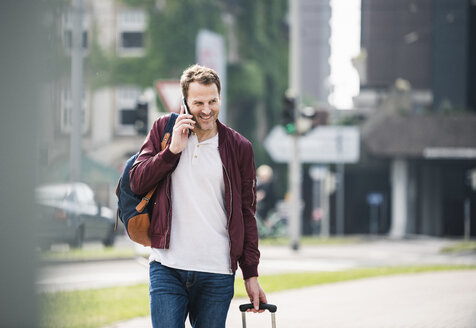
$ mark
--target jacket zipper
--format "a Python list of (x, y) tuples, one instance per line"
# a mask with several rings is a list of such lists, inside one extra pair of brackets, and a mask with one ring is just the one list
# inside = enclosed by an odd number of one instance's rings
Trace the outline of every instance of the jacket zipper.
[(255, 190), (256, 181), (257, 180), (253, 179), (252, 190), (252, 194), (253, 196), (251, 206), (254, 206), (255, 201), (256, 197), (255, 193), (254, 189)]
[(231, 238), (229, 230), (230, 223), (232, 214), (233, 196), (231, 184), (231, 180), (229, 177), (227, 170), (225, 166), (222, 161), (222, 165), (226, 175), (228, 181), (230, 192), (230, 212), (228, 216), (227, 227), (228, 234), (229, 240), (229, 244), (230, 264), (230, 272), (232, 272), (232, 268), (231, 247)]
[(166, 192), (167, 197), (169, 201), (169, 207), (167, 215), (167, 231), (166, 231), (164, 243), (163, 248), (165, 249), (167, 244), (167, 240), (170, 228), (170, 223), (171, 219), (170, 217), (172, 205), (171, 198), (169, 194), (170, 175), (170, 173), (167, 177)]

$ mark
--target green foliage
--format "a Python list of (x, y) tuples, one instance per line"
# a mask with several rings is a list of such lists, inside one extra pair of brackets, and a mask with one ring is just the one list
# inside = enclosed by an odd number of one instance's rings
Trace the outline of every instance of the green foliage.
[(250, 0), (242, 1), (242, 12), (237, 16), (239, 35), (240, 53), (244, 58), (248, 58), (257, 62), (263, 73), (264, 86), (266, 91), (262, 99), (264, 102), (266, 110), (266, 117), (270, 120), (271, 126), (278, 123), (277, 116), (281, 109), (281, 101), (288, 84), (288, 28), (285, 22), (287, 10), (287, 1), (283, 0), (276, 1), (264, 0), (256, 1)]
[(149, 8), (154, 4), (155, 0), (121, 0), (119, 1), (126, 5), (132, 7), (145, 7)]
[(92, 47), (90, 59), (88, 63), (90, 67), (89, 71), (93, 86), (128, 84), (134, 84), (145, 88), (153, 85), (157, 79), (178, 79), (183, 69), (195, 62), (195, 40), (197, 33), (200, 29), (206, 29), (223, 34), (224, 28), (221, 18), (221, 11), (220, 0), (196, 0), (168, 1), (163, 9), (159, 10), (155, 5), (155, 1), (147, 0), (120, 0), (128, 6), (137, 6), (146, 8), (148, 25), (145, 37), (145, 56), (137, 58), (120, 57), (113, 54), (107, 54), (94, 42), (95, 46)]
[(472, 252), (476, 253), (476, 241), (464, 241), (443, 248), (440, 252), (441, 253), (467, 253)]
[(56, 261), (60, 262), (67, 261), (80, 261), (103, 260), (114, 259), (133, 258), (135, 257), (135, 253), (133, 249), (126, 248), (112, 247), (102, 247), (98, 248), (85, 248), (71, 249), (55, 251), (50, 251), (42, 252), (39, 256), (39, 260), (44, 261), (54, 262)]
[[(357, 244), (363, 242), (363, 240), (356, 237), (331, 237), (325, 238), (313, 236), (303, 236), (300, 241), (300, 245), (304, 245), (323, 246), (334, 245)], [(286, 237), (282, 237), (278, 238), (264, 238), (259, 241), (260, 246), (266, 245), (269, 246), (287, 246), (291, 244), (290, 238)]]
[(264, 89), (264, 75), (258, 63), (250, 60), (238, 65), (230, 65), (228, 68), (228, 108), (227, 115), (230, 126), (231, 125), (246, 137), (252, 141), (255, 139), (255, 133), (257, 125), (256, 104), (263, 99)]
[[(288, 28), (285, 21), (287, 10), (287, 0), (242, 0), (236, 12), (236, 22), (240, 56), (243, 60), (235, 66), (242, 66), (241, 70), (235, 67), (230, 67), (229, 71), (231, 76), (238, 70), (238, 77), (244, 72), (251, 76), (248, 71), (252, 69), (256, 71), (254, 76), (259, 77), (259, 86), (263, 89), (258, 89), (249, 96), (242, 92), (252, 87), (239, 86), (251, 82), (246, 79), (240, 79), (235, 76), (230, 78), (229, 91), (229, 110), (230, 124), (253, 142), (254, 146), (256, 166), (270, 161), (262, 145), (262, 140), (258, 139), (258, 130), (261, 130), (261, 135), (266, 135), (273, 126), (280, 123), (280, 113), (282, 109), (282, 99), (288, 84)], [(242, 97), (248, 98), (248, 102), (244, 105)], [(264, 111), (263, 115), (255, 115), (259, 111)], [(237, 111), (231, 115), (230, 111)], [(257, 122), (261, 118), (266, 120)]]
[(114, 60), (111, 55), (108, 55), (100, 46), (97, 41), (96, 34), (96, 25), (93, 28), (93, 36), (94, 37), (90, 38), (89, 47), (90, 55), (85, 58), (84, 67), (85, 73), (84, 75), (87, 82), (92, 89), (96, 89), (103, 86), (111, 84), (111, 76), (112, 68), (114, 64)]
[(343, 115), (336, 120), (333, 124), (333, 125), (350, 126), (357, 126), (363, 123), (364, 119), (365, 118), (361, 115), (351, 113), (347, 115)]
[[(202, 0), (159, 1), (153, 0), (119, 0), (126, 6), (146, 8), (148, 24), (145, 40), (146, 52), (143, 58), (123, 58), (106, 52), (100, 48), (96, 41), (92, 40), (91, 53), (87, 60), (88, 78), (94, 89), (106, 85), (133, 84), (144, 88), (153, 85), (157, 79), (178, 79), (184, 69), (195, 62), (195, 41), (197, 33), (200, 29), (207, 29), (226, 36), (231, 32), (237, 37), (240, 62), (228, 65), (228, 124), (245, 135), (254, 143), (258, 166), (267, 158), (256, 136), (258, 129), (264, 129), (264, 135), (275, 125), (279, 123), (282, 99), (288, 83), (288, 28), (286, 19), (288, 0), (246, 0), (236, 1)], [(235, 19), (235, 25), (226, 25), (223, 20), (224, 14), (231, 14)], [(256, 114), (257, 110), (264, 111), (265, 122), (256, 122), (258, 118)], [(236, 31), (228, 31), (227, 28), (236, 28)]]
[(228, 81), (233, 87), (228, 94), (228, 100), (234, 103), (247, 102), (256, 102), (264, 98), (265, 91), (264, 82), (264, 74), (258, 62), (251, 60), (246, 61), (238, 65), (228, 65)]

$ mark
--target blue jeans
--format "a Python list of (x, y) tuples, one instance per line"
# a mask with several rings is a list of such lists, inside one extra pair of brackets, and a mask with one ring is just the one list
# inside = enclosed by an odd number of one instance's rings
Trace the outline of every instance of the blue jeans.
[(157, 262), (150, 262), (150, 282), (149, 287), (152, 324), (154, 328), (183, 328), (188, 313), (192, 328), (224, 328), (229, 307), (234, 294), (234, 275), (219, 274), (180, 270), (167, 267)]

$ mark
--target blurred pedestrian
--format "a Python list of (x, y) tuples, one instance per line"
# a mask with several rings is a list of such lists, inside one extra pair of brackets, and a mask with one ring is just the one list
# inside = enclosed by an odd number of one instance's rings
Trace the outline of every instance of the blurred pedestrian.
[(258, 203), (257, 208), (258, 217), (265, 222), (266, 222), (270, 213), (274, 208), (276, 204), (276, 193), (274, 189), (273, 170), (269, 165), (264, 164), (257, 167), (256, 174), (258, 182), (256, 198)]
[(184, 102), (172, 133), (170, 144), (162, 151), (159, 143), (168, 117), (159, 118), (149, 133), (131, 170), (131, 189), (137, 194), (144, 194), (158, 184), (154, 199), (151, 218), (150, 295), (151, 316), (154, 327), (183, 327), (188, 314), (192, 326), (205, 328), (224, 327), (229, 306), (234, 293), (234, 277), (238, 262), (242, 271), (246, 290), (255, 307), (252, 311), (258, 312), (259, 301), (267, 303), (266, 297), (258, 281), (258, 265), (259, 261), (258, 238), (255, 216), (256, 202), (256, 179), (253, 150), (250, 142), (238, 133), (218, 121), (220, 106), (220, 79), (214, 70), (194, 64), (184, 71), (180, 80)]

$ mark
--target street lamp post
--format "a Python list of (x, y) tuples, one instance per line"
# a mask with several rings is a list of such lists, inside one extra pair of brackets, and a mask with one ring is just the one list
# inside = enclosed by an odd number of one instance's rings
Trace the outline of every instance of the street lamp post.
[(72, 62), (71, 79), (72, 108), (71, 123), (70, 147), (71, 173), (70, 178), (72, 182), (80, 181), (81, 163), (81, 132), (82, 122), (81, 118), (83, 71), (83, 52), (82, 39), (83, 29), (82, 22), (83, 0), (73, 0), (72, 13), (72, 51), (71, 58)]
[[(301, 231), (301, 163), (298, 150), (298, 135), (296, 132), (292, 135), (291, 150), (292, 155), (289, 162), (289, 182), (291, 198), (290, 219), (290, 230), (291, 248), (298, 251)], [(297, 121), (301, 105), (300, 66), (300, 41), (299, 18), (300, 0), (289, 0), (290, 16), (290, 61), (289, 88), (292, 95), (295, 99), (295, 122)]]

